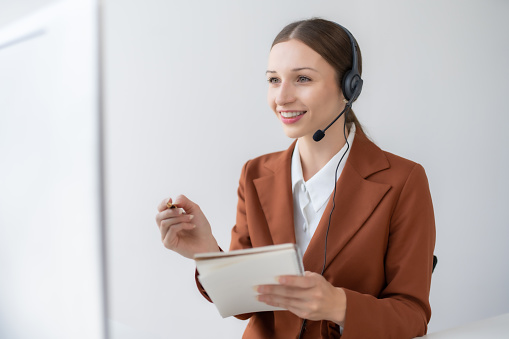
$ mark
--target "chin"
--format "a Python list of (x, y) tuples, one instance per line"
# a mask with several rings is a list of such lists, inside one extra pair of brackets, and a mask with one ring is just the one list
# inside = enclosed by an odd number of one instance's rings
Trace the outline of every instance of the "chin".
[(294, 139), (298, 139), (303, 137), (309, 134), (309, 132), (307, 133), (303, 131), (300, 131), (295, 129), (287, 128), (284, 126), (283, 125), (283, 130), (285, 134), (288, 138)]

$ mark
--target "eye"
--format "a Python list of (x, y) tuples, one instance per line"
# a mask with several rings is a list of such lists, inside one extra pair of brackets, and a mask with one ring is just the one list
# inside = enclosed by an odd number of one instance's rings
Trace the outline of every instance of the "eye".
[(307, 82), (311, 81), (311, 79), (305, 76), (298, 76), (298, 80), (297, 81), (302, 83), (303, 82)]
[(281, 81), (277, 78), (275, 77), (271, 77), (267, 79), (267, 82), (271, 84), (275, 84), (280, 82)]

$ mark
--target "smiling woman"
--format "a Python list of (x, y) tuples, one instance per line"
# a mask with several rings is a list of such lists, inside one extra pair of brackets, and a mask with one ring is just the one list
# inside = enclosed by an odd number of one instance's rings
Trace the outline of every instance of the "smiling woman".
[[(344, 77), (348, 71), (354, 69), (358, 71), (359, 75), (362, 74), (362, 55), (357, 43), (351, 34), (342, 27), (333, 22), (325, 20), (311, 20), (307, 21), (297, 21), (286, 26), (275, 38), (272, 45), (272, 52), (277, 44), (291, 40), (302, 43), (319, 55), (329, 66), (333, 68), (333, 73), (338, 89), (348, 87), (342, 82), (348, 77)], [(352, 110), (347, 117), (347, 123), (355, 123), (357, 129), (362, 129), (360, 124)], [(355, 51), (352, 48), (351, 44), (353, 39)], [(307, 29), (305, 28), (313, 25), (314, 29)]]
[[(267, 72), (269, 79), (268, 101), (269, 105), (282, 122), (286, 135), (291, 138), (300, 138), (311, 139), (315, 131), (330, 122), (344, 107), (343, 96), (337, 84), (334, 69), (316, 52), (298, 40), (292, 39), (276, 44), (271, 50), (268, 63), (269, 70)], [(340, 133), (331, 133), (335, 138), (342, 138), (341, 127), (338, 123), (335, 127)], [(311, 145), (322, 146), (313, 142)], [(341, 142), (334, 143), (339, 146)]]
[[(296, 141), (285, 151), (263, 155), (244, 164), (239, 184), (237, 218), (232, 231), (231, 250), (294, 242), (304, 254), (305, 276), (281, 276), (277, 284), (258, 286), (259, 301), (288, 310), (237, 315), (241, 319), (250, 319), (243, 338), (338, 338), (411, 338), (425, 334), (431, 314), (429, 296), (435, 235), (434, 214), (426, 175), (421, 165), (381, 150), (367, 138), (351, 109), (362, 88), (360, 51), (355, 40), (348, 31), (336, 23), (320, 19), (312, 19), (291, 23), (275, 39), (269, 55), (267, 75), (269, 85), (267, 98), (286, 135)], [(195, 253), (220, 251), (210, 225), (198, 205), (181, 195), (174, 200), (164, 199), (159, 206), (156, 219), (164, 246), (192, 259)], [(330, 130), (319, 138), (313, 136), (326, 125)], [(168, 209), (168, 202), (178, 205), (179, 209)], [(199, 291), (208, 299), (206, 292), (198, 282)]]

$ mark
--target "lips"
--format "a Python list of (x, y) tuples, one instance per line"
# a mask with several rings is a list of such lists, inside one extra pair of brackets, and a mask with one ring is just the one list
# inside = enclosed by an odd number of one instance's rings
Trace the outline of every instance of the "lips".
[(292, 124), (296, 122), (302, 118), (307, 111), (280, 111), (281, 121), (286, 124)]
[(280, 112), (281, 116), (285, 118), (293, 118), (295, 117), (303, 114), (307, 112), (305, 111), (289, 111), (287, 112)]

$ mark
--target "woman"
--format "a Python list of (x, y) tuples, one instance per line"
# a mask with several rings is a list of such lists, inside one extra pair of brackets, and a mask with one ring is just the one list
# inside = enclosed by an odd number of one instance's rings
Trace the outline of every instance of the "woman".
[[(241, 319), (250, 319), (243, 338), (336, 338), (411, 338), (425, 334), (431, 314), (429, 299), (435, 232), (433, 210), (425, 171), (420, 165), (381, 150), (366, 137), (350, 106), (360, 92), (360, 88), (353, 86), (357, 93), (345, 92), (345, 77), (349, 71), (358, 72), (357, 86), (362, 86), (360, 75), (362, 68), (360, 52), (349, 32), (335, 23), (320, 19), (312, 19), (293, 23), (285, 27), (275, 39), (269, 55), (267, 78), (269, 83), (268, 103), (282, 124), (285, 135), (296, 140), (287, 151), (265, 155), (247, 162), (243, 167), (238, 192), (239, 199), (236, 224), (232, 231), (230, 250), (292, 242), (301, 247), (306, 274), (302, 277), (290, 276), (281, 277), (278, 285), (258, 286), (259, 301), (289, 310), (239, 315)], [(196, 253), (220, 251), (207, 220), (198, 206), (183, 195), (173, 201), (182, 209), (166, 209), (167, 198), (160, 205), (156, 219), (166, 247), (190, 258)], [(323, 139), (317, 143), (312, 136), (329, 124), (339, 115), (339, 119), (331, 125)], [(202, 294), (208, 296), (198, 282)]]

